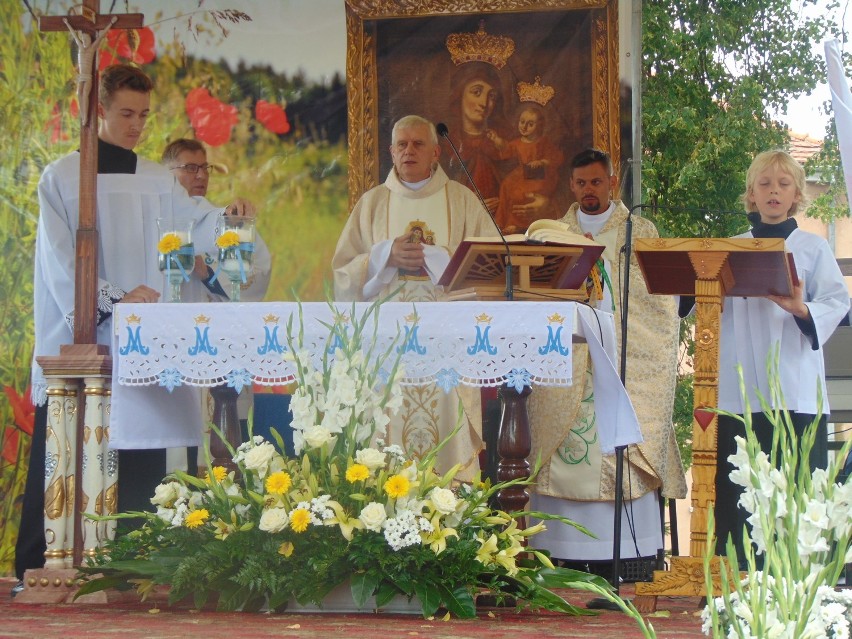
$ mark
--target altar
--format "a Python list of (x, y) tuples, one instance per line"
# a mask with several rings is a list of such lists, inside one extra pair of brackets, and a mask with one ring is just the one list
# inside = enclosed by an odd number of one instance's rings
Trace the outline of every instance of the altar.
[[(199, 425), (134, 423), (133, 414), (140, 401), (153, 401), (184, 386), (216, 387), (226, 385), (239, 392), (245, 385), (285, 385), (295, 380), (294, 362), (288, 356), (287, 332), (298, 333), (300, 316), (304, 332), (301, 342), (317, 363), (334, 348), (328, 329), (336, 314), (361, 316), (369, 304), (271, 303), (242, 304), (117, 304), (113, 317), (113, 375), (110, 444), (111, 448), (142, 448), (154, 438), (162, 447), (187, 445), (188, 440), (201, 441)], [(394, 302), (380, 306), (374, 339), (378, 352), (388, 349), (396, 339), (402, 352), (403, 385), (435, 383), (446, 391), (459, 384), (480, 387), (508, 385), (518, 391), (535, 385), (568, 386), (572, 383), (572, 341), (587, 341), (593, 365), (595, 390), (599, 394), (598, 412), (603, 453), (612, 452), (616, 446), (641, 440), (638, 423), (614, 365), (616, 348), (613, 316), (574, 302), (555, 301), (547, 302), (463, 302), (419, 304)]]

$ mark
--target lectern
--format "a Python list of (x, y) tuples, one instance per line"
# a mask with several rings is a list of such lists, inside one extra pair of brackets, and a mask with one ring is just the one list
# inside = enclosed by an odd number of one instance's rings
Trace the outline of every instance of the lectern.
[(515, 275), (512, 279), (516, 284), (513, 289), (513, 299), (539, 300), (553, 298), (569, 300), (585, 300), (586, 294), (581, 288), (595, 263), (605, 247), (599, 244), (570, 245), (566, 244), (510, 243), (504, 245), (498, 237), (491, 241), (464, 240), (457, 248), (439, 283), (444, 286), (450, 300), (470, 299), (491, 300), (505, 299), (506, 281), (505, 260), (508, 246)]
[[(786, 252), (784, 239), (768, 238), (695, 239), (657, 238), (636, 240), (635, 250), (640, 267), (651, 294), (696, 296), (696, 308), (693, 434), (692, 501), (690, 552), (689, 557), (673, 557), (670, 571), (655, 571), (653, 582), (637, 583), (635, 604), (640, 611), (649, 612), (656, 609), (656, 596), (706, 596), (703, 563), (707, 545), (707, 521), (708, 509), (715, 500), (717, 417), (710, 410), (718, 405), (719, 344), (722, 308), (726, 296), (790, 295), (797, 278), (791, 255)], [(714, 590), (719, 588), (719, 559), (712, 563)]]

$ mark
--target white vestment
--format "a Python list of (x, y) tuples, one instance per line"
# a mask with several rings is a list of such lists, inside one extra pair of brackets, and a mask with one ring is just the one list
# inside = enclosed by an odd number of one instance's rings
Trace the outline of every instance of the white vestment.
[[(101, 292), (99, 303), (101, 313), (109, 313), (114, 299), (142, 284), (164, 293), (164, 276), (158, 266), (158, 217), (173, 216), (177, 219), (195, 218), (197, 229), (210, 228), (209, 241), (202, 241), (203, 231), (193, 237), (197, 251), (213, 251), (212, 220), (223, 210), (202, 199), (191, 198), (166, 168), (139, 157), (135, 173), (102, 173), (98, 175), (98, 287)], [(73, 316), (76, 233), (79, 213), (79, 154), (74, 152), (52, 163), (45, 169), (39, 184), (40, 214), (37, 233), (34, 284), (35, 356), (58, 355), (60, 345), (73, 343), (73, 332), (65, 317)], [(196, 446), (200, 441), (202, 425), (198, 390), (184, 385), (171, 392), (153, 386), (136, 389), (122, 402), (113, 401), (111, 410), (110, 447), (117, 449), (162, 449), (162, 437), (168, 433), (171, 445)], [(41, 369), (33, 360), (33, 397), (39, 404), (45, 401), (46, 384)], [(97, 327), (97, 343), (111, 345), (112, 322), (107, 319)]]
[[(341, 234), (332, 263), (337, 301), (369, 301), (392, 294), (395, 301), (436, 301), (441, 299), (443, 289), (437, 284), (452, 253), (465, 237), (484, 235), (493, 226), (477, 197), (466, 187), (449, 179), (441, 168), (437, 167), (431, 179), (417, 191), (403, 184), (392, 169), (385, 183), (366, 192), (356, 204)], [(470, 479), (478, 470), (477, 455), (481, 447), (481, 407), (478, 389), (461, 387), (447, 394), (433, 384), (405, 388), (403, 407), (388, 427), (386, 444), (398, 444), (419, 458), (436, 446), (457, 425), (459, 397), (463, 404), (465, 425), (439, 456), (438, 470), (444, 472), (457, 462), (464, 467), (459, 478)], [(392, 240), (404, 233), (416, 233), (424, 245), (427, 266), (422, 272), (408, 273), (387, 266)]]
[[(849, 310), (850, 298), (849, 291), (829, 245), (823, 238), (797, 228), (785, 239), (785, 246), (793, 255), (798, 277), (804, 284), (803, 300), (808, 307), (816, 329), (816, 351), (811, 338), (803, 333), (793, 315), (766, 298), (729, 297), (725, 299), (721, 322), (719, 388), (719, 408), (737, 414), (744, 414), (745, 410), (736, 369), (737, 364), (742, 365), (744, 382), (752, 412), (762, 412), (758, 392), (770, 402), (766, 364), (769, 353), (780, 343), (779, 372), (784, 405), (789, 410), (806, 414), (829, 414), (822, 347)], [(823, 398), (821, 409), (818, 405), (818, 388)], [(751, 231), (736, 237), (751, 238)]]

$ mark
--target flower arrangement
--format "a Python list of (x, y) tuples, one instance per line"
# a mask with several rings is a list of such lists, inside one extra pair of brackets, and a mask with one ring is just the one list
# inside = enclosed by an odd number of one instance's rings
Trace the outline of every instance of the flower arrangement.
[[(750, 411), (746, 405), (746, 439), (737, 438), (737, 452), (728, 459), (736, 466), (730, 478), (745, 489), (738, 503), (752, 515), (747, 519), (753, 530), (743, 537), (748, 568), (745, 578), (731, 578), (724, 569), (721, 576), (722, 596), (714, 599), (702, 612), (703, 632), (711, 636), (784, 638), (797, 639), (823, 637), (849, 638), (852, 627), (852, 593), (835, 591), (833, 585), (837, 583), (845, 564), (852, 561), (852, 483), (837, 480), (852, 442), (847, 442), (828, 470), (810, 470), (808, 460), (816, 435), (816, 423), (810, 425), (801, 437), (797, 437), (786, 411), (773, 411), (762, 398), (763, 408), (774, 425), (772, 451), (769, 455), (762, 451), (751, 426)], [(770, 393), (781, 400), (775, 358)], [(729, 539), (726, 551), (728, 565), (737, 566), (736, 551)], [(711, 549), (705, 559), (708, 593), (712, 589), (709, 568)], [(712, 511), (707, 536), (712, 539), (714, 529)], [(763, 556), (762, 568), (758, 568), (757, 555)]]
[(546, 553), (524, 546), (543, 526), (524, 527), (519, 518), (529, 513), (509, 513), (489, 506), (499, 489), (531, 479), (492, 485), (487, 482), (459, 483), (454, 480), (457, 467), (441, 475), (435, 471), (436, 450), (420, 461), (409, 459), (401, 448), (382, 444), (389, 412), (401, 406), (399, 348), (376, 353), (367, 327), (379, 318), (374, 304), (359, 318), (337, 314), (320, 366), (302, 346), (302, 319), (287, 322), (288, 353), (296, 365), (298, 385), (290, 402), (296, 456), (285, 457), (282, 438), (272, 430), (274, 442), (255, 435), (232, 452), (237, 472), (214, 466), (203, 479), (178, 472), (166, 478), (152, 499), (158, 513), (129, 513), (117, 517), (145, 517), (144, 526), (116, 538), (83, 572), (92, 575), (78, 593), (134, 585), (143, 596), (153, 585), (169, 584), (171, 603), (191, 596), (198, 608), (214, 597), (219, 610), (285, 610), (288, 602), (319, 603), (337, 586), (349, 582), (354, 602), (360, 609), (371, 596), (380, 608), (396, 596), (417, 599), (425, 617), (442, 607), (458, 617), (474, 617), (477, 594), (488, 592), (499, 600), (510, 597), (527, 606), (578, 614), (596, 614), (573, 606), (550, 589), (577, 587), (617, 599), (604, 579), (584, 573), (553, 566)]

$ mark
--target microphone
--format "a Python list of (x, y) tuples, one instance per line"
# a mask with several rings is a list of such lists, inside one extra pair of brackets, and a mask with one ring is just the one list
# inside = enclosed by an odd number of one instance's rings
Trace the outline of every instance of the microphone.
[(436, 126), (436, 131), (438, 135), (446, 139), (459, 162), (472, 188), (497, 231), (505, 249), (505, 267), (506, 289), (504, 295), (508, 301), (513, 300), (513, 277), (510, 247), (502, 231), (493, 216), (466, 165), (462, 159), (456, 146), (449, 137), (448, 128), (445, 123), (438, 123)]

